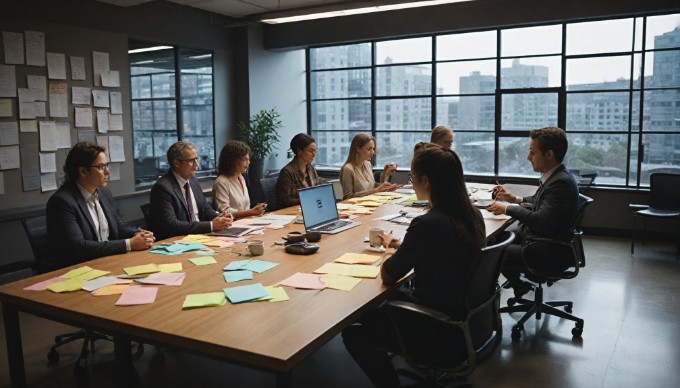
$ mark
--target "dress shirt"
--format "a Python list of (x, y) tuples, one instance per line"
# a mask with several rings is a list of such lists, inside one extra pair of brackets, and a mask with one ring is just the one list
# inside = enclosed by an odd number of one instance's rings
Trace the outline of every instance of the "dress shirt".
[(238, 211), (247, 210), (250, 208), (250, 197), (241, 173), (234, 176), (219, 175), (216, 179), (212, 189), (213, 206), (217, 211), (222, 212), (228, 210), (234, 217)]
[[(554, 172), (561, 164), (559, 164), (554, 167), (545, 173), (540, 176), (539, 181), (539, 188), (537, 191), (541, 189), (542, 185), (547, 181)], [(523, 202), (523, 197), (515, 195), (512, 202), (508, 204), (508, 206), (517, 206)], [(504, 213), (507, 214), (507, 207), (506, 205), (506, 209)]]
[[(198, 212), (198, 206), (195, 199), (195, 196), (192, 189), (191, 190), (191, 185), (188, 180), (183, 178), (173, 171), (172, 172), (176, 179), (183, 193), (185, 192), (184, 186), (188, 183), (190, 188), (189, 192), (190, 194), (193, 212), (192, 217), (192, 221), (195, 222), (198, 220), (200, 220)], [(211, 230), (213, 232), (213, 224), (210, 220)]]
[[(77, 186), (87, 205), (91, 217), (99, 237), (99, 241), (108, 241), (109, 233), (109, 227), (108, 222), (100, 202), (99, 201), (99, 196), (96, 190), (94, 194), (91, 194), (84, 188), (80, 184), (76, 182)], [(125, 239), (126, 250), (131, 252), (131, 246), (130, 239)], [(104, 222), (100, 222), (101, 219)]]

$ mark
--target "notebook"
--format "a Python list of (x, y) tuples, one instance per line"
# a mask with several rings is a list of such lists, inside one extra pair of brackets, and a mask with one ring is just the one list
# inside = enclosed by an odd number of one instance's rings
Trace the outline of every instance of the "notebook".
[(306, 231), (316, 231), (329, 234), (334, 234), (359, 225), (359, 222), (348, 220), (340, 220), (337, 210), (333, 187), (330, 183), (298, 190), (303, 219)]

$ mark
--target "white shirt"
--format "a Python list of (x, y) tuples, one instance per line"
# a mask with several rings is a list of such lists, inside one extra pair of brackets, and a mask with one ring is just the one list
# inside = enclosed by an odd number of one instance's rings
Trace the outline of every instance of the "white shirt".
[(183, 178), (177, 174), (173, 171), (173, 173), (178, 182), (183, 195), (182, 197), (186, 199), (185, 188), (185, 184), (189, 183), (189, 187), (190, 199), (191, 199), (193, 212), (191, 221), (199, 221), (198, 211), (198, 207), (192, 190), (189, 181)]
[[(84, 188), (80, 184), (76, 182), (77, 186), (86, 202), (91, 218), (92, 219), (96, 230), (99, 234), (103, 241), (108, 241), (109, 231), (108, 221), (99, 200), (98, 192), (95, 190), (95, 194), (91, 194)], [(102, 215), (107, 222), (102, 225), (100, 225), (96, 207), (97, 206), (102, 209)], [(131, 251), (130, 239), (125, 239), (126, 248), (127, 252)]]

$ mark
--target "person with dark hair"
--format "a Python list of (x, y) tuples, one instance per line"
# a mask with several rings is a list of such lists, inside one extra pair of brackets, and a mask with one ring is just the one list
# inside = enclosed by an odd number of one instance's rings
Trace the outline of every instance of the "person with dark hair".
[[(415, 148), (411, 168), (414, 189), (419, 200), (429, 200), (431, 207), (429, 212), (412, 220), (402, 243), (390, 234), (380, 236), (383, 246), (396, 248), (395, 253), (382, 265), (381, 277), (384, 284), (392, 285), (413, 270), (415, 275), (415, 290), (411, 293), (397, 293), (397, 298), (406, 300), (438, 310), (456, 319), (465, 319), (466, 309), (462, 297), (464, 281), (467, 277), (472, 263), (486, 243), (485, 225), (481, 213), (470, 202), (465, 184), (461, 161), (455, 152), (430, 143), (418, 143)], [(399, 380), (387, 351), (399, 347), (390, 322), (379, 310), (372, 310), (342, 332), (345, 347), (376, 387), (400, 387)]]
[(290, 145), (290, 149), (294, 155), (293, 159), (285, 166), (280, 171), (276, 184), (276, 196), (279, 207), (286, 207), (300, 204), (298, 193), (298, 189), (316, 186), (323, 183), (312, 163), (316, 155), (316, 143), (315, 139), (308, 135), (303, 133), (299, 133), (292, 138)]
[(430, 142), (438, 145), (444, 148), (448, 149), (452, 147), (453, 143), (454, 136), (452, 130), (446, 126), (440, 125), (434, 127), (431, 133), (431, 137)]
[[(519, 197), (509, 192), (502, 184), (494, 188), (495, 202), (486, 209), (495, 214), (506, 214), (518, 220), (520, 225), (515, 242), (506, 249), (502, 272), (513, 289), (516, 297), (521, 297), (532, 289), (531, 284), (519, 280), (524, 267), (521, 255), (521, 245), (527, 237), (543, 237), (568, 241), (573, 234), (573, 227), (578, 205), (579, 196), (576, 180), (562, 163), (568, 148), (568, 141), (564, 131), (556, 127), (546, 127), (530, 131), (529, 153), (527, 157), (534, 171), (542, 174), (539, 181), (539, 188), (533, 196)], [(545, 261), (545, 269), (564, 270), (565, 263)]]
[(242, 173), (246, 171), (250, 163), (250, 148), (246, 143), (236, 140), (230, 140), (225, 144), (220, 153), (218, 164), (218, 176), (213, 184), (212, 197), (213, 208), (219, 212), (228, 211), (235, 219), (252, 216), (259, 216), (265, 213), (266, 207), (266, 203), (260, 203), (250, 209), (250, 197)]
[(396, 170), (396, 164), (392, 163), (385, 164), (380, 175), (380, 182), (376, 183), (372, 167), (371, 160), (376, 153), (375, 143), (375, 139), (371, 136), (364, 134), (358, 134), (352, 140), (348, 156), (340, 171), (340, 180), (343, 190), (343, 199), (347, 199), (355, 197), (361, 197), (379, 192), (392, 191), (396, 190), (399, 186), (389, 182), (389, 178)]
[(103, 256), (125, 253), (132, 250), (144, 250), (150, 248), (155, 239), (151, 232), (130, 227), (121, 221), (118, 215), (112, 194), (106, 187), (109, 176), (109, 164), (103, 147), (85, 142), (79, 142), (69, 152), (63, 167), (66, 181), (49, 199), (46, 208), (48, 240), (51, 248), (50, 260), (60, 267), (74, 264)]
[(198, 165), (198, 160), (197, 152), (192, 143), (185, 141), (178, 141), (169, 147), (167, 154), (170, 171), (156, 182), (151, 189), (150, 198), (150, 204), (149, 227), (160, 240), (170, 237), (198, 233), (206, 233), (223, 230), (231, 226), (233, 217), (228, 211), (220, 212), (215, 211), (203, 195), (202, 189), (195, 177), (195, 170)]

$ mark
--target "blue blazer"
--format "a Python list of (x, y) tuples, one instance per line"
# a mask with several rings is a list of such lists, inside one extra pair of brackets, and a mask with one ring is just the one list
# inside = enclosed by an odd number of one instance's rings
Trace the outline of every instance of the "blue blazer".
[(150, 211), (148, 227), (154, 234), (157, 240), (160, 240), (175, 236), (199, 233), (211, 233), (211, 221), (220, 213), (215, 211), (205, 198), (196, 177), (192, 177), (189, 181), (198, 209), (198, 216), (200, 221), (190, 221), (189, 211), (187, 207), (184, 192), (171, 170), (170, 171), (153, 185), (150, 195)]
[(506, 210), (507, 214), (519, 220), (523, 225), (524, 234), (527, 238), (538, 237), (553, 238), (567, 241), (573, 234), (573, 229), (579, 198), (579, 194), (576, 182), (572, 174), (561, 164), (538, 190), (533, 196), (524, 197), (521, 206), (508, 206)]
[(49, 261), (61, 267), (78, 263), (100, 257), (128, 252), (124, 240), (133, 236), (138, 230), (123, 223), (118, 216), (112, 194), (106, 187), (98, 188), (100, 204), (109, 224), (109, 241), (99, 242), (96, 229), (85, 200), (75, 182), (65, 182), (48, 200), (46, 211), (48, 239), (51, 251)]

